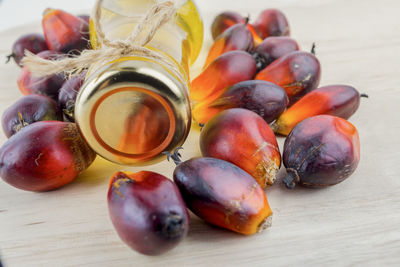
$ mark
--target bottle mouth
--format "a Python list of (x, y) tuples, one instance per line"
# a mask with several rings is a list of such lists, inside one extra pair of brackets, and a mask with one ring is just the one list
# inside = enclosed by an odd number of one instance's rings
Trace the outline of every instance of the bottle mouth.
[(168, 147), (172, 140), (174, 135), (176, 124), (174, 113), (169, 103), (159, 95), (147, 89), (138, 87), (123, 87), (111, 91), (101, 96), (94, 105), (90, 115), (90, 127), (94, 137), (99, 144), (105, 149), (116, 157), (120, 161), (124, 161), (128, 158), (134, 160), (143, 160), (151, 158), (161, 153)]
[(75, 107), (75, 120), (82, 135), (95, 152), (104, 158), (113, 162), (126, 165), (139, 165), (150, 164), (160, 159), (162, 151), (170, 151), (183, 143), (187, 136), (190, 128), (190, 107), (185, 86), (162, 67), (153, 62), (137, 60), (126, 60), (113, 63), (89, 75), (78, 95)]

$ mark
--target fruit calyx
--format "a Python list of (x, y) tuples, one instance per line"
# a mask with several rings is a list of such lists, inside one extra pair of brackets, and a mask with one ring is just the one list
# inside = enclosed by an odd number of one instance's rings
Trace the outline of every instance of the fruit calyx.
[(42, 16), (45, 16), (51, 12), (55, 10), (56, 9), (51, 8), (47, 8), (43, 11)]
[(169, 162), (171, 158), (177, 166), (178, 165), (181, 163), (182, 163), (181, 158), (181, 153), (180, 155), (179, 150), (183, 150), (183, 147), (178, 147), (171, 153), (170, 151), (166, 151), (162, 152), (162, 154), (167, 155), (167, 159)]
[(267, 66), (267, 62), (264, 56), (263, 56), (257, 52), (253, 52), (252, 55), (256, 62), (256, 64), (257, 72), (262, 70), (263, 69)]
[(288, 189), (293, 189), (296, 185), (296, 183), (300, 181), (300, 178), (297, 171), (296, 170), (291, 168), (286, 168), (287, 174), (283, 180), (283, 182)]
[(258, 226), (257, 229), (257, 233), (260, 233), (269, 228), (272, 226), (272, 221), (273, 215), (270, 215), (264, 219)]
[(184, 219), (181, 215), (171, 212), (165, 220), (165, 223), (161, 231), (163, 236), (164, 236), (169, 239), (173, 239), (177, 238), (182, 235), (185, 230), (184, 227)]
[(16, 113), (18, 114), (18, 118), (19, 122), (18, 124), (14, 126), (15, 133), (19, 132), (21, 129), (29, 125), (29, 123), (25, 122), (23, 118), (21, 113), (20, 112)]

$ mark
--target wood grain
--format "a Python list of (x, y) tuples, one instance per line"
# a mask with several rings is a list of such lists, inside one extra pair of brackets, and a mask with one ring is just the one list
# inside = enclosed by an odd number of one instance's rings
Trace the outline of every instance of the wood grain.
[[(192, 215), (190, 235), (176, 249), (160, 257), (146, 257), (132, 251), (120, 241), (109, 220), (106, 202), (107, 182), (113, 172), (122, 169), (136, 170), (147, 169), (165, 174), (171, 178), (174, 165), (167, 162), (143, 168), (128, 168), (115, 165), (98, 158), (95, 163), (73, 183), (57, 191), (39, 194), (20, 191), (0, 181), (0, 244), (1, 256), (6, 266), (297, 266), (301, 265), (314, 266), (367, 266), (400, 265), (400, 147), (399, 143), (400, 129), (399, 109), (400, 101), (400, 17), (398, 13), (400, 3), (395, 0), (369, 1), (356, 0), (324, 1), (309, 0), (263, 1), (199, 0), (198, 3), (203, 13), (207, 33), (205, 45), (201, 59), (193, 68), (193, 73), (198, 73), (205, 58), (205, 52), (211, 45), (209, 26), (212, 19), (217, 13), (228, 8), (256, 17), (261, 9), (269, 7), (281, 8), (288, 16), (292, 30), (292, 36), (297, 39), (304, 50), (308, 50), (313, 42), (317, 42), (317, 55), (322, 65), (322, 85), (342, 83), (353, 85), (362, 92), (370, 95), (370, 99), (363, 99), (359, 111), (349, 120), (359, 128), (361, 143), (361, 162), (355, 174), (343, 183), (327, 189), (319, 190), (297, 188), (293, 191), (286, 190), (279, 179), (277, 184), (267, 190), (267, 195), (274, 214), (273, 226), (266, 232), (249, 237), (245, 237), (207, 225)], [(13, 64), (0, 63), (0, 113), (20, 97), (16, 84), (19, 69)], [(16, 38), (21, 34), (40, 30), (40, 22), (20, 28), (16, 28), (0, 33), (0, 58), (4, 58)], [(184, 159), (199, 155), (197, 131), (192, 131), (185, 145)], [(5, 135), (0, 136), (0, 145), (6, 141)], [(278, 140), (282, 148), (283, 137)], [(280, 180), (286, 171), (281, 170)]]

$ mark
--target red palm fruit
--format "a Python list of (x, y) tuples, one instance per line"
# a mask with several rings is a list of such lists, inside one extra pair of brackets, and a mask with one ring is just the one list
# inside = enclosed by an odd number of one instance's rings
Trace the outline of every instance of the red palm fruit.
[(75, 124), (56, 121), (41, 121), (24, 128), (9, 139), (0, 149), (0, 175), (4, 181), (17, 188), (29, 191), (47, 191), (56, 189), (69, 183), (73, 180), (92, 163), (96, 155), (89, 147), (81, 137)]
[(248, 53), (244, 51), (230, 51), (220, 56), (216, 59), (197, 77), (192, 81), (190, 91), (190, 96), (193, 101), (211, 101), (217, 98), (225, 91), (227, 87), (231, 86), (239, 82), (252, 79), (256, 73), (256, 63), (254, 58)]
[(290, 30), (287, 18), (282, 12), (276, 9), (267, 9), (262, 12), (257, 19), (253, 24), (257, 30), (262, 39), (272, 36), (290, 36)]
[(276, 60), (271, 64), (256, 75), (256, 80), (263, 80), (272, 82), (284, 88), (289, 98), (289, 106), (290, 106), (300, 99), (305, 94), (317, 88), (319, 84), (321, 73), (320, 63), (316, 57), (311, 53), (300, 51), (296, 51), (285, 55)]
[(46, 9), (43, 15), (42, 26), (47, 45), (52, 51), (56, 51), (65, 53), (74, 52), (78, 52), (88, 48), (89, 33), (88, 24), (86, 21), (80, 18), (61, 10), (53, 9)]
[(264, 121), (262, 117), (251, 111), (239, 108), (225, 110), (209, 120), (202, 130), (200, 137), (200, 147), (203, 156), (219, 158), (231, 162), (246, 171), (264, 188), (268, 185), (273, 184), (281, 163), (281, 158), (276, 138), (268, 123)]
[(253, 38), (251, 33), (245, 24), (237, 24), (229, 28), (216, 38), (214, 43), (210, 49), (205, 63), (204, 68), (206, 67), (219, 56), (227, 52), (236, 50), (249, 51), (253, 48)]
[(74, 115), (75, 101), (77, 97), (79, 91), (81, 87), (85, 80), (86, 74), (85, 70), (84, 72), (83, 72), (76, 76), (72, 77), (66, 81), (65, 81), (60, 90), (58, 97), (58, 102), (60, 107), (63, 112), (66, 119), (71, 122), (74, 122)]
[(246, 19), (236, 12), (235, 12), (228, 11), (221, 13), (215, 17), (211, 27), (212, 36), (214, 40), (227, 29), (236, 24), (241, 24), (245, 23)]
[(264, 191), (250, 175), (238, 167), (226, 161), (213, 158), (195, 158), (179, 164), (174, 171), (174, 180), (179, 188), (188, 207), (192, 212), (207, 222), (218, 226), (241, 234), (250, 235), (261, 231), (270, 226), (272, 219), (272, 212), (270, 208)]
[(318, 115), (327, 114), (336, 116), (347, 119), (356, 112), (360, 103), (360, 94), (356, 89), (350, 86), (342, 85), (332, 85), (319, 88), (307, 94), (282, 114), (274, 124), (272, 127), (276, 133), (283, 135), (288, 135), (293, 128), (300, 122), (307, 118)]
[[(59, 91), (61, 87), (65, 81), (65, 76), (62, 74), (55, 74), (50, 76), (44, 77), (37, 77), (33, 76), (31, 72), (25, 67), (23, 67), (17, 81), (18, 86), (20, 90), (24, 95), (33, 94), (38, 94), (48, 96), (57, 101), (58, 97)], [(43, 58), (48, 59), (55, 59), (63, 56), (63, 54), (51, 51), (46, 50), (39, 53), (37, 55)]]
[(277, 119), (281, 113), (285, 111), (289, 101), (285, 91), (279, 86), (270, 82), (250, 80), (238, 83), (231, 87), (218, 98), (211, 102), (202, 102), (193, 107), (192, 113), (194, 120), (200, 124), (204, 124), (213, 117), (224, 110), (232, 108), (242, 108), (250, 110), (258, 114), (268, 123), (270, 123)]
[(307, 119), (296, 125), (285, 141), (283, 157), (283, 161), (287, 171), (287, 175), (284, 179), (284, 184), (289, 188), (293, 188), (297, 182), (304, 186), (316, 188), (334, 185), (341, 182), (350, 176), (355, 170), (358, 164), (360, 157), (360, 147), (358, 133), (355, 127), (350, 123), (344, 119), (329, 115), (319, 115)]
[(43, 35), (41, 34), (37, 34), (33, 33), (31, 34), (27, 34), (22, 36), (15, 41), (12, 47), (12, 53), (8, 56), (7, 57), (7, 63), (12, 57), (18, 66), (22, 67), (22, 63), (21, 61), (25, 54), (25, 50), (27, 50), (33, 53), (34, 54), (36, 54), (43, 51), (48, 50), (48, 47), (45, 40)]
[(187, 234), (189, 227), (189, 216), (184, 202), (177, 187), (172, 181), (161, 175), (153, 172), (142, 171), (137, 173), (118, 172), (114, 174), (110, 181), (108, 193), (108, 205), (110, 217), (117, 232), (121, 239), (131, 248), (141, 253), (148, 255), (156, 255), (164, 253), (175, 247)]
[(2, 126), (5, 134), (9, 138), (24, 127), (36, 122), (40, 121), (51, 120), (57, 120), (62, 121), (63, 119), (62, 113), (57, 104), (54, 100), (48, 97), (40, 95), (32, 95), (28, 95), (21, 98), (11, 106), (4, 111), (2, 118)]
[(256, 57), (258, 59), (257, 62), (260, 62), (260, 66), (256, 66), (260, 69), (263, 69), (277, 59), (285, 55), (295, 51), (299, 51), (299, 46), (297, 42), (293, 39), (289, 37), (268, 37), (255, 49), (253, 53)]

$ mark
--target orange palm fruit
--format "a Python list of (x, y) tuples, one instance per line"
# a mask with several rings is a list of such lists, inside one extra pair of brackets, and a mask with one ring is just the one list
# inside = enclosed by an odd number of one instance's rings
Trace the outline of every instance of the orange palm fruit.
[(251, 32), (253, 38), (254, 46), (255, 47), (256, 47), (262, 43), (263, 41), (263, 40), (258, 33), (254, 25), (249, 23), (247, 25), (248, 30)]
[(195, 214), (204, 220), (209, 223), (241, 234), (250, 235), (261, 231), (270, 226), (272, 218), (272, 212), (270, 208), (264, 191), (250, 175), (238, 167), (226, 161), (214, 158), (206, 158), (194, 158), (178, 164), (174, 172), (174, 180), (178, 187), (189, 209)]
[(256, 80), (263, 80), (275, 83), (284, 88), (289, 98), (289, 106), (296, 102), (307, 93), (317, 88), (320, 80), (321, 72), (320, 64), (317, 58), (311, 53), (300, 51), (294, 51), (279, 58), (256, 75)]
[(215, 17), (212, 23), (211, 30), (212, 36), (214, 40), (221, 34), (226, 30), (232, 26), (239, 23), (243, 23), (247, 20), (239, 14), (235, 12), (230, 11), (226, 11), (221, 13)]
[(276, 176), (281, 164), (281, 156), (275, 135), (265, 120), (255, 113), (246, 109), (234, 108), (223, 111), (207, 122), (201, 132), (200, 139), (200, 147), (203, 156), (222, 159), (230, 162), (238, 166), (250, 174), (260, 185), (263, 188), (274, 183)]
[(250, 51), (253, 47), (254, 44), (252, 35), (251, 33), (245, 24), (236, 24), (229, 28), (216, 38), (212, 46), (209, 51), (204, 67), (206, 67), (219, 56), (229, 51), (241, 50), (244, 51)]
[(319, 88), (307, 94), (283, 113), (282, 113), (272, 126), (274, 131), (282, 135), (288, 135), (290, 132), (298, 123), (307, 118), (318, 115), (327, 114), (336, 116), (347, 119), (355, 113), (359, 106), (360, 102), (360, 94), (355, 88), (345, 85), (332, 85)]
[(65, 53), (81, 51), (89, 47), (89, 25), (84, 19), (77, 17), (62, 10), (48, 8), (44, 11), (42, 22), (42, 26), (46, 42), (50, 50)]
[(192, 114), (194, 120), (200, 124), (204, 124), (213, 117), (224, 110), (232, 108), (244, 108), (253, 111), (259, 115), (268, 123), (270, 123), (277, 119), (281, 113), (285, 110), (288, 104), (288, 98), (285, 91), (279, 86), (270, 82), (250, 80), (251, 81), (245, 81), (238, 83), (233, 86), (228, 88), (219, 98), (211, 102), (203, 102), (193, 107)]
[(204, 101), (211, 101), (217, 98), (229, 87), (239, 82), (252, 79), (256, 73), (256, 61), (250, 54), (244, 51), (230, 51), (220, 56), (216, 59), (197, 77), (191, 82), (190, 94), (191, 100), (195, 102)]

